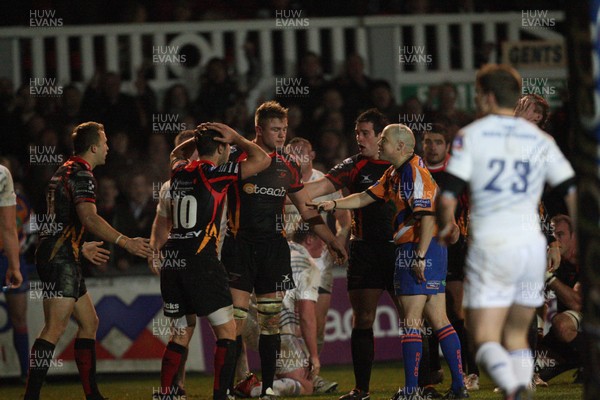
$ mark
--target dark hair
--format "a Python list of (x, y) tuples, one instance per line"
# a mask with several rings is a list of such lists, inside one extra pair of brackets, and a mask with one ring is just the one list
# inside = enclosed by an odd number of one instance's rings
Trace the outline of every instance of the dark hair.
[(433, 134), (439, 134), (443, 136), (446, 145), (452, 142), (453, 139), (451, 134), (444, 124), (438, 123), (432, 123), (431, 125), (431, 129), (429, 129), (423, 132), (423, 140), (425, 135), (426, 134), (428, 133)]
[(268, 120), (274, 118), (283, 119), (287, 119), (288, 109), (283, 107), (278, 102), (274, 101), (265, 102), (259, 106), (255, 113), (255, 125), (258, 126), (264, 127), (264, 123)]
[(304, 243), (309, 236), (314, 236), (315, 238), (316, 234), (312, 228), (304, 229), (300, 227), (292, 234), (292, 241), (296, 243), (300, 244)]
[(519, 73), (513, 68), (507, 65), (502, 64), (498, 65), (494, 64), (487, 64), (480, 68), (476, 77), (476, 86), (485, 94), (493, 93), (499, 107), (508, 108), (514, 108), (521, 94), (522, 83)]
[(212, 156), (215, 152), (217, 150), (218, 146), (224, 144), (214, 140), (215, 137), (219, 137), (222, 135), (215, 130), (202, 130), (195, 132), (196, 145), (199, 156)]
[(358, 116), (355, 123), (370, 122), (373, 124), (375, 135), (379, 135), (383, 130), (389, 123), (385, 115), (381, 113), (378, 109), (372, 108), (365, 111)]
[(104, 130), (104, 126), (96, 122), (90, 121), (81, 124), (75, 127), (71, 135), (73, 146), (73, 153), (76, 155), (81, 155), (88, 151), (91, 146), (99, 143), (100, 136), (99, 132)]

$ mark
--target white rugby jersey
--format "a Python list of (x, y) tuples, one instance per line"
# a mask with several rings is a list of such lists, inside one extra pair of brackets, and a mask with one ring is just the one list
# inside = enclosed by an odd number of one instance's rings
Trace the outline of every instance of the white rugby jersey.
[(16, 195), (14, 190), (14, 186), (11, 174), (7, 168), (1, 165), (0, 166), (0, 207), (5, 207), (12, 206), (16, 205)]
[(525, 119), (509, 116), (489, 115), (468, 125), (461, 130), (454, 141), (452, 155), (446, 169), (447, 172), (469, 183), (470, 187), (470, 237), (478, 243), (492, 243), (518, 242), (535, 234), (541, 234), (538, 209), (545, 182), (555, 187), (574, 176), (574, 170), (560, 150), (552, 137)]

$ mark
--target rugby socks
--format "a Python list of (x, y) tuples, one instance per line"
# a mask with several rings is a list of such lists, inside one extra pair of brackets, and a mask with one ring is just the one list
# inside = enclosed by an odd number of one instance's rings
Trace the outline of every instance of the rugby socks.
[(436, 336), (440, 344), (442, 351), (451, 371), (452, 379), (452, 383), (451, 387), (454, 392), (458, 392), (464, 385), (463, 379), (462, 362), (461, 349), (459, 337), (451, 324), (436, 331)]
[(405, 393), (409, 394), (413, 393), (417, 393), (418, 381), (418, 375), (419, 365), (422, 353), (422, 342), (420, 330), (415, 328), (405, 328), (401, 341), (403, 358), (405, 371)]
[(28, 372), (29, 362), (29, 351), (28, 330), (26, 325), (19, 328), (13, 328), (13, 343), (18, 356), (21, 372), (21, 377), (26, 377)]
[(101, 397), (96, 382), (96, 364), (95, 339), (77, 338), (74, 343), (75, 355), (75, 359), (84, 391), (86, 397), (92, 396)]
[(183, 346), (174, 342), (169, 342), (166, 347), (163, 356), (161, 368), (161, 390), (162, 394), (170, 393), (170, 388), (175, 385), (175, 377), (184, 354), (187, 349)]
[(231, 377), (230, 379), (229, 386), (230, 392), (233, 393), (233, 391), (235, 384), (236, 369), (238, 368), (238, 363), (240, 359), (243, 349), (243, 340), (242, 335), (238, 335), (237, 337), (236, 335), (236, 346), (235, 357), (233, 366), (234, 372)]
[(185, 369), (188, 356), (188, 350), (187, 347), (182, 357), (179, 368), (176, 375), (174, 379), (175, 385), (176, 385), (183, 389), (185, 385)]
[(431, 371), (439, 371), (441, 368), (441, 364), (439, 354), (439, 348), (440, 344), (437, 335), (430, 334), (426, 336), (428, 341), (429, 349), (429, 357), (430, 367)]
[(486, 342), (480, 346), (476, 354), (476, 361), (490, 376), (498, 387), (506, 393), (512, 393), (520, 386), (519, 381), (514, 374), (511, 358), (507, 351), (497, 342)]
[(43, 339), (38, 339), (35, 340), (31, 350), (29, 365), (29, 373), (26, 386), (26, 390), (24, 400), (38, 400), (40, 396), (40, 391), (54, 354), (55, 345)]
[(277, 357), (280, 351), (280, 334), (268, 335), (260, 334), (259, 339), (259, 352), (261, 363), (261, 370), (263, 385), (263, 389), (261, 395), (264, 395), (266, 390), (273, 387), (273, 382), (276, 369), (276, 365)]
[(351, 349), (355, 381), (355, 387), (365, 392), (369, 392), (370, 380), (372, 367), (374, 356), (374, 337), (372, 328), (366, 329), (359, 329), (353, 328), (351, 335)]
[(216, 345), (214, 359), (214, 376), (213, 399), (227, 399), (227, 394), (229, 387), (229, 385), (233, 378), (235, 367), (236, 347), (236, 341), (228, 339), (218, 339)]
[(526, 386), (530, 383), (533, 376), (534, 366), (534, 362), (532, 350), (528, 348), (526, 349), (520, 349), (509, 352), (512, 363), (513, 372), (520, 386)]

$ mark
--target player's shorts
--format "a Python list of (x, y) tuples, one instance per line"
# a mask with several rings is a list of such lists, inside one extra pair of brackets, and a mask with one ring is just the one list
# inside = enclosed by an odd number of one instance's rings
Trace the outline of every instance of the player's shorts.
[(176, 263), (168, 259), (163, 260), (160, 272), (160, 279), (161, 293), (164, 303), (164, 316), (177, 318), (194, 313), (198, 316), (206, 316), (224, 307), (233, 305), (232, 299), (228, 284), (227, 275), (223, 265), (216, 256), (200, 255), (193, 255), (180, 258)]
[(447, 250), (448, 254), (448, 268), (446, 280), (447, 282), (452, 281), (463, 281), (465, 276), (464, 272), (465, 268), (467, 248), (467, 244), (465, 239), (461, 236), (455, 244), (448, 246)]
[(306, 369), (307, 373), (310, 365), (309, 361), (310, 359), (308, 350), (303, 339), (291, 334), (281, 334), (281, 342), (280, 351), (276, 363), (276, 375), (288, 374), (298, 369)]
[(394, 280), (395, 295), (433, 295), (445, 292), (447, 268), (447, 248), (440, 244), (434, 237), (425, 255), (425, 282), (418, 283), (416, 278), (412, 270), (412, 267), (416, 261), (418, 243), (405, 243), (397, 246)]
[(538, 307), (544, 303), (544, 277), (546, 266), (546, 240), (542, 234), (515, 244), (493, 243), (483, 246), (475, 242), (470, 243), (467, 256), (463, 306), (467, 308), (479, 309), (484, 308), (504, 308), (516, 304), (528, 307)]
[(379, 289), (392, 291), (394, 287), (394, 273), (396, 244), (389, 242), (369, 242), (358, 240), (354, 240), (350, 242), (350, 250), (347, 273), (347, 280), (348, 290), (367, 289)]
[(230, 287), (251, 293), (254, 291), (257, 296), (263, 294), (294, 289), (295, 287), (292, 274), (290, 249), (286, 239), (282, 236), (267, 241), (253, 242), (239, 237), (227, 236), (224, 241), (221, 255), (221, 259), (228, 273)]
[[(20, 272), (23, 279), (22, 283), (19, 287), (15, 288), (8, 289), (5, 293), (10, 294), (24, 293), (28, 291), (30, 286), (28, 278), (28, 266), (26, 262), (25, 258), (22, 254), (19, 261), (20, 263)], [(8, 258), (4, 255), (0, 254), (0, 278), (2, 281), (2, 286), (6, 285), (5, 281), (6, 274), (8, 270)]]
[(36, 267), (41, 283), (41, 288), (36, 286), (33, 288), (42, 291), (42, 298), (73, 298), (78, 299), (87, 293), (87, 291), (80, 264), (75, 261), (59, 257), (55, 257), (50, 262), (43, 264), (37, 264)]

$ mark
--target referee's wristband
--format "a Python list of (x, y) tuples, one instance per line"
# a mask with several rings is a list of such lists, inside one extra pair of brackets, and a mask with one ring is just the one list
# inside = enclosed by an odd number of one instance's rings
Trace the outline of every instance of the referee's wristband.
[(557, 279), (556, 275), (552, 274), (545, 282), (546, 286), (548, 286)]
[(337, 208), (337, 204), (336, 200), (332, 200), (334, 204), (334, 206), (332, 210), (335, 210)]
[(426, 259), (425, 256), (416, 256), (415, 259), (419, 261), (423, 260), (424, 261)]

